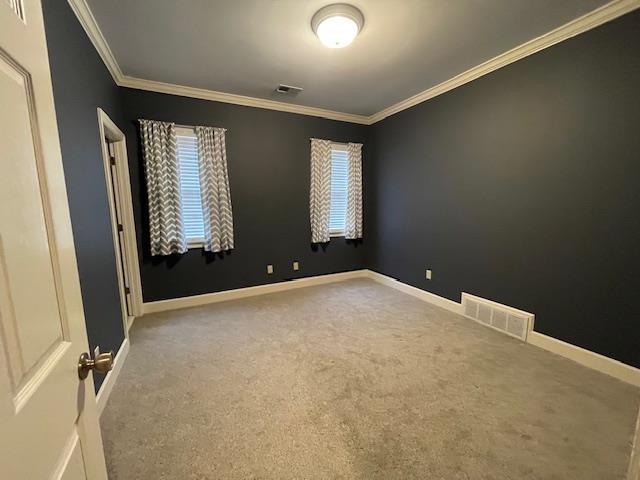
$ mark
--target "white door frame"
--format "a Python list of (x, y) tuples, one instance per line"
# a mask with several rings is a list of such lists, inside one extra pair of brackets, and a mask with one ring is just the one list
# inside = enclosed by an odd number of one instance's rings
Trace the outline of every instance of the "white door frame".
[(640, 411), (638, 417), (636, 424), (635, 436), (632, 448), (628, 473), (627, 480), (640, 480)]
[[(98, 107), (97, 111), (104, 171), (107, 190), (112, 234), (119, 285), (123, 324), (126, 338), (128, 338), (128, 332), (135, 317), (142, 315), (142, 292), (135, 225), (134, 218), (126, 142), (125, 135), (102, 109)], [(112, 185), (114, 185), (118, 199), (123, 230), (124, 241), (122, 247), (127, 272), (123, 272), (123, 265), (118, 256), (120, 237), (116, 213), (116, 206), (112, 194)], [(114, 144), (115, 166), (117, 181), (113, 183), (110, 156), (106, 143), (105, 138)], [(125, 273), (129, 283), (130, 294), (131, 316), (126, 313)]]

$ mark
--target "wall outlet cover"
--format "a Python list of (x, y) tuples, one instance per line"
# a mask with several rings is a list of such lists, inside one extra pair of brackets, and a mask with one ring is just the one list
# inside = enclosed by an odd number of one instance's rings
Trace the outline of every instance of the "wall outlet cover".
[(270, 264), (268, 265), (267, 266), (267, 273), (269, 274), (273, 274), (274, 270), (273, 267), (274, 266)]
[(294, 271), (298, 271), (299, 269), (299, 263), (298, 261), (294, 261), (293, 264), (293, 269)]
[(427, 280), (431, 280), (432, 278), (432, 271), (428, 269), (426, 271), (426, 278)]

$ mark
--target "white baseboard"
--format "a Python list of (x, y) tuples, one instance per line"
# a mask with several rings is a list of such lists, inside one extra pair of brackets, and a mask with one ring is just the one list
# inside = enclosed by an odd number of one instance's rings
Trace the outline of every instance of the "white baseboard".
[(366, 269), (353, 271), (302, 278), (288, 281), (269, 284), (211, 293), (193, 296), (143, 303), (142, 307), (143, 315), (172, 310), (192, 307), (261, 295), (271, 293), (341, 281), (357, 278), (367, 277)]
[(370, 270), (366, 270), (366, 277), (374, 280), (379, 283), (391, 287), (437, 306), (453, 312), (459, 314), (463, 313), (462, 305), (459, 303), (407, 284), (401, 282), (393, 278)]
[(127, 317), (127, 333), (131, 328), (136, 318), (136, 317), (131, 315)]
[[(462, 304), (399, 281), (393, 278), (370, 270), (365, 269), (354, 271), (310, 277), (289, 281), (187, 297), (144, 303), (142, 307), (143, 314), (147, 314), (197, 306), (277, 292), (358, 278), (368, 278), (380, 283), (457, 314), (464, 315)], [(611, 376), (636, 386), (640, 387), (640, 369), (630, 366), (618, 361), (531, 330), (528, 334), (526, 342), (570, 359), (580, 364)]]
[(640, 413), (637, 420), (634, 441), (632, 447), (629, 469), (628, 468), (627, 480), (640, 480)]
[(582, 365), (606, 374), (633, 385), (640, 387), (640, 369), (631, 366), (605, 356), (534, 331), (529, 333), (527, 340), (528, 343), (570, 359)]
[(129, 351), (130, 346), (128, 338), (125, 338), (122, 343), (115, 357), (112, 370), (108, 372), (97, 394), (96, 399), (98, 414), (101, 415), (105, 407), (109, 397), (120, 373)]
[[(631, 366), (602, 355), (531, 330), (527, 336), (526, 343), (539, 347), (567, 358), (589, 368), (593, 369), (633, 385), (640, 387), (640, 369)], [(368, 277), (381, 283), (458, 314), (464, 315), (462, 304), (406, 284), (387, 276), (368, 270)]]

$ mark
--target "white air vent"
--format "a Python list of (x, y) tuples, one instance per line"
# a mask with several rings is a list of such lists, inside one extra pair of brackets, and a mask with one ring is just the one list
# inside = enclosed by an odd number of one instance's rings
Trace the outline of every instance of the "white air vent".
[(528, 332), (533, 330), (534, 318), (533, 314), (465, 293), (462, 293), (462, 303), (464, 311), (464, 315), (470, 318), (502, 332), (520, 339), (526, 341)]
[(303, 91), (303, 88), (289, 85), (280, 84), (276, 89), (275, 91), (278, 93), (282, 94), (295, 95)]

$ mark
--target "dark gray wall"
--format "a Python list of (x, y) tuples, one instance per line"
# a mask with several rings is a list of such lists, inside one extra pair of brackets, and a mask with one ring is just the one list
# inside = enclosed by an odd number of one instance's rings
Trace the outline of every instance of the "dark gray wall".
[[(418, 287), (459, 302), (463, 291), (536, 313), (536, 330), (640, 368), (640, 315), (638, 307), (640, 248), (640, 63), (639, 48), (640, 12), (636, 12), (548, 49), (374, 125), (368, 165), (370, 178), (367, 186), (368, 240), (372, 268)], [(433, 281), (425, 281), (425, 268), (433, 269)]]
[[(66, 1), (44, 0), (43, 7), (55, 103), (70, 210), (88, 335), (91, 351), (99, 344), (102, 351), (118, 350), (124, 338), (113, 243), (112, 238), (98, 127), (97, 107), (101, 107), (117, 123), (121, 123), (121, 107), (119, 91), (96, 51)], [(101, 384), (104, 377), (95, 374), (96, 390)]]
[[(640, 324), (634, 298), (640, 287), (634, 267), (639, 264), (640, 226), (640, 142), (637, 127), (640, 122), (640, 57), (636, 51), (640, 13), (633, 13), (514, 64), (369, 127), (285, 113), (117, 88), (66, 2), (44, 0), (44, 12), (59, 127), (90, 345), (116, 349), (123, 339), (107, 202), (98, 135), (96, 107), (101, 106), (127, 134), (145, 299), (149, 301), (248, 286), (297, 277), (369, 267), (456, 301), (462, 290), (536, 313), (536, 330), (640, 367)], [(227, 127), (230, 179), (235, 221), (236, 247), (231, 254), (211, 255), (196, 249), (178, 257), (149, 259), (145, 195), (136, 120), (144, 118)], [(314, 249), (308, 242), (309, 137), (364, 142), (365, 244), (335, 239), (325, 248)], [(276, 265), (273, 277), (264, 273), (267, 262)], [(424, 269), (432, 268), (434, 280), (424, 281)], [(302, 262), (297, 276), (290, 267), (293, 260)]]
[[(273, 282), (294, 278), (359, 269), (366, 266), (365, 250), (363, 242), (350, 242), (334, 237), (328, 245), (316, 247), (310, 244), (309, 210), (309, 184), (310, 180), (309, 139), (315, 137), (344, 142), (364, 142), (363, 160), (365, 172), (367, 168), (367, 127), (353, 124), (300, 115), (129, 89), (122, 89), (127, 119), (124, 130), (127, 137), (141, 267), (144, 301), (151, 301), (200, 294)], [(201, 249), (194, 249), (185, 254), (150, 258), (146, 197), (137, 123), (139, 118), (169, 121), (189, 125), (207, 125), (227, 128), (227, 157), (234, 218), (235, 247), (229, 254), (207, 254)], [(266, 264), (274, 264), (275, 274), (267, 275)], [(293, 260), (300, 261), (300, 270), (296, 273), (292, 269)]]

